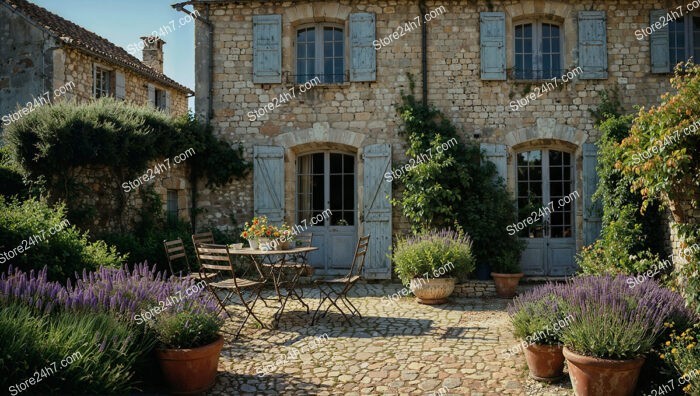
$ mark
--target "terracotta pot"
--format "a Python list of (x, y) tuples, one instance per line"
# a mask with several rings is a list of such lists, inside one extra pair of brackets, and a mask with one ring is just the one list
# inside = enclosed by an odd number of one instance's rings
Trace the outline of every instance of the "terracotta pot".
[(634, 393), (641, 368), (645, 360), (645, 356), (630, 360), (613, 360), (596, 358), (580, 355), (569, 350), (565, 346), (563, 353), (566, 359), (571, 380), (576, 396), (596, 396), (600, 395), (613, 396), (630, 396)]
[(546, 382), (552, 382), (557, 381), (562, 378), (563, 374), (564, 362), (563, 345), (546, 345), (530, 344), (524, 351), (525, 356), (529, 369), (530, 377), (536, 380)]
[(517, 287), (519, 281), (524, 275), (523, 273), (511, 274), (505, 274), (492, 272), (491, 275), (494, 279), (496, 291), (499, 297), (504, 298), (512, 298), (515, 296)]
[(216, 378), (220, 352), (223, 346), (224, 340), (222, 335), (215, 342), (198, 348), (188, 349), (156, 349), (156, 356), (159, 362), (161, 369), (170, 389), (170, 392), (174, 394), (195, 394), (205, 392), (213, 386)]
[(417, 302), (424, 304), (431, 305), (443, 304), (447, 302), (447, 298), (454, 292), (456, 278), (433, 278), (429, 279), (421, 278), (415, 278), (410, 281), (410, 289), (416, 297)]

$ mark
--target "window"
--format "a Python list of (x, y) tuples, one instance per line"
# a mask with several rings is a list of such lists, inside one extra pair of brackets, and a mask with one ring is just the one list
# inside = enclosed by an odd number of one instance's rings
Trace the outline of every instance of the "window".
[(155, 88), (155, 93), (154, 100), (155, 98), (154, 107), (160, 110), (165, 111), (167, 107), (166, 100), (166, 91), (164, 90), (159, 89)]
[(344, 30), (338, 27), (325, 25), (315, 25), (317, 26), (301, 28), (297, 31), (296, 42), (296, 81), (301, 84), (318, 76), (322, 83), (329, 84), (345, 82), (345, 41)]
[(173, 224), (178, 220), (178, 214), (179, 210), (178, 203), (178, 190), (173, 190), (169, 189), (167, 192), (167, 211), (166, 215), (168, 223)]
[(690, 15), (686, 15), (677, 19), (668, 22), (669, 36), (669, 59), (672, 67), (681, 62), (685, 62), (692, 57), (696, 60), (700, 58), (700, 17)]
[(104, 68), (99, 66), (94, 66), (94, 94), (95, 98), (100, 98), (104, 97), (113, 96), (113, 71)]
[(562, 39), (560, 26), (552, 23), (542, 22), (529, 22), (516, 25), (514, 30), (515, 50), (514, 56), (515, 60), (514, 74), (516, 79), (528, 80), (549, 79), (562, 75)]

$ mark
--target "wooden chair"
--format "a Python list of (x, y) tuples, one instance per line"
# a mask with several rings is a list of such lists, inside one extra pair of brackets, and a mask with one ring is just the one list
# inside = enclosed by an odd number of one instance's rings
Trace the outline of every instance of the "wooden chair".
[[(240, 326), (235, 334), (236, 339), (251, 315), (261, 326), (264, 326), (260, 319), (254, 314), (253, 309), (258, 300), (265, 284), (265, 280), (263, 274), (259, 273), (260, 279), (256, 280), (252, 280), (236, 277), (236, 272), (230, 255), (229, 248), (225, 245), (208, 244), (200, 243), (195, 245), (196, 247), (197, 257), (200, 264), (201, 271), (205, 273), (214, 273), (217, 275), (222, 275), (230, 274), (223, 280), (210, 282), (207, 284), (213, 294), (218, 301), (222, 310), (231, 318), (230, 314), (226, 308), (226, 304), (232, 297), (237, 296), (247, 313)], [(244, 290), (251, 290), (252, 294), (251, 298), (246, 300), (243, 294)], [(216, 291), (222, 290), (227, 293), (224, 298), (220, 298)]]
[(202, 243), (207, 244), (215, 244), (213, 234), (210, 230), (206, 232), (194, 234), (192, 236), (192, 241), (195, 248), (198, 244)]
[(321, 296), (321, 300), (312, 320), (312, 324), (316, 323), (318, 314), (325, 301), (329, 300), (329, 305), (321, 316), (322, 317), (326, 315), (333, 305), (343, 316), (346, 321), (351, 324), (350, 318), (338, 304), (339, 300), (350, 312), (351, 316), (357, 315), (362, 318), (360, 312), (348, 299), (347, 294), (352, 288), (361, 278), (369, 243), (370, 235), (359, 238), (356, 248), (352, 264), (349, 273), (345, 277), (325, 280), (324, 279), (316, 280), (315, 282), (319, 289)]
[(189, 264), (184, 244), (181, 238), (170, 241), (164, 240), (163, 243), (170, 271), (172, 275), (176, 275), (173, 264), (177, 260), (183, 260), (188, 273), (183, 277), (188, 277), (208, 281), (214, 278), (217, 274), (204, 274), (200, 271), (193, 273)]

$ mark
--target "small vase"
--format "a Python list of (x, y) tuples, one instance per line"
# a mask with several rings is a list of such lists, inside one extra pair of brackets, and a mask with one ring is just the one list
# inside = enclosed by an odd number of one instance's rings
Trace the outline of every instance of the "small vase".
[(248, 239), (248, 242), (252, 250), (258, 250), (259, 248), (259, 243), (258, 239)]

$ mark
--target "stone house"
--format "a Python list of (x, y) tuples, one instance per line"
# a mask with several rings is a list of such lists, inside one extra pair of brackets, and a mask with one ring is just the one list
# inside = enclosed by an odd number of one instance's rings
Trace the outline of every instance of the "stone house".
[(255, 167), (251, 177), (217, 190), (203, 189), (200, 203), (208, 209), (202, 216), (214, 222), (233, 212), (241, 222), (262, 213), (274, 220), (298, 224), (329, 208), (333, 216), (308, 229), (314, 233), (315, 245), (322, 247), (311, 260), (323, 274), (346, 271), (357, 236), (372, 233), (371, 250), (365, 274), (367, 278), (390, 278), (392, 268), (387, 257), (393, 234), (406, 230), (406, 222), (387, 200), (400, 189), (401, 178), (389, 182), (385, 176), (394, 164), (406, 162), (406, 142), (397, 134), (401, 126), (395, 109), (409, 85), (408, 74), (415, 76), (418, 96), (442, 110), (464, 134), (463, 140), (479, 142), (516, 198), (521, 220), (537, 210), (536, 220), (517, 227), (528, 246), (520, 261), (528, 276), (564, 276), (576, 271), (575, 253), (598, 237), (601, 223), (600, 211), (590, 203), (596, 184), (596, 142), (599, 136), (589, 111), (596, 108), (601, 90), (619, 87), (625, 109), (653, 105), (670, 87), (671, 66), (700, 50), (691, 40), (700, 36), (700, 16), (693, 17), (690, 3), (679, 18), (666, 17), (670, 3), (652, 0), (574, 1), (525, 0), (457, 1), (297, 1), (293, 2), (194, 0), (172, 6), (184, 12), (199, 11), (196, 29), (196, 111), (201, 118), (211, 121), (217, 135), (232, 142), (241, 142)]
[[(57, 100), (73, 99), (79, 102), (107, 96), (138, 104), (149, 104), (173, 115), (182, 115), (188, 112), (188, 98), (194, 95), (193, 91), (163, 74), (163, 39), (144, 37), (143, 62), (108, 40), (61, 17), (25, 0), (1, 0), (0, 5), (0, 94), (0, 115), (4, 126), (36, 107)], [(171, 170), (153, 186), (163, 202), (164, 210), (177, 213), (184, 218), (189, 218), (190, 197), (189, 182), (185, 165)], [(125, 182), (108, 179), (101, 169), (82, 169), (76, 174), (94, 191), (84, 196), (84, 204), (98, 206), (101, 213), (109, 213), (113, 206), (114, 186)], [(93, 225), (101, 230), (118, 228), (114, 216), (109, 215)], [(127, 198), (130, 208), (139, 208), (140, 198), (133, 195)]]

